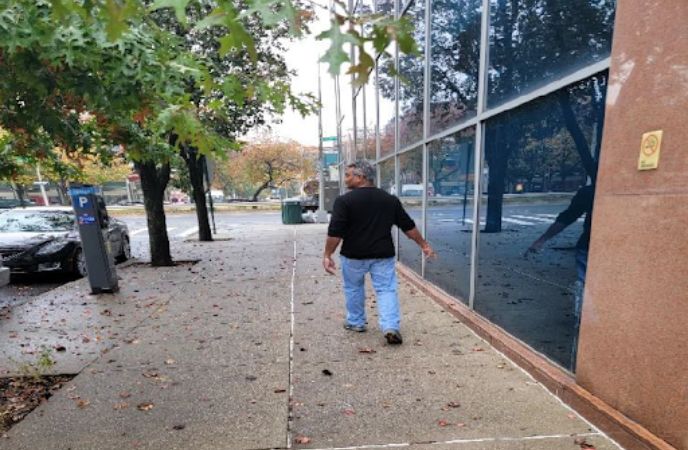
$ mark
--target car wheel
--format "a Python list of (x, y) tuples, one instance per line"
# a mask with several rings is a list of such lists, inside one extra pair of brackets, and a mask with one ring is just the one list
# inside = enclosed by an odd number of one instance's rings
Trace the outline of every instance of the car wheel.
[(119, 262), (123, 262), (129, 260), (131, 257), (131, 248), (129, 238), (125, 235), (123, 235), (121, 239), (122, 241), (121, 247), (121, 251), (117, 258), (118, 263)]
[(80, 277), (87, 277), (87, 268), (85, 256), (83, 250), (80, 248), (78, 248), (74, 257), (74, 268), (73, 270), (74, 274)]

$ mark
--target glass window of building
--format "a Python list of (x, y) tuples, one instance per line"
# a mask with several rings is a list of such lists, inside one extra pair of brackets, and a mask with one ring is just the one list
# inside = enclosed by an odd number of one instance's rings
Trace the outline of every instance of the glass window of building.
[(427, 227), (426, 238), (438, 254), (437, 258), (428, 262), (425, 268), (425, 278), (465, 302), (469, 299), (471, 259), (471, 235), (473, 224), (474, 147), (475, 129), (471, 128), (431, 143), (429, 147), (427, 190), (428, 194), (426, 219)]
[(492, 107), (519, 96), (609, 56), (610, 52), (615, 8), (615, 0), (527, 0), (490, 0), (490, 17), (488, 106)]
[(437, 0), (432, 2), (430, 56), (430, 134), (436, 134), (476, 115), (477, 101), (480, 45), (481, 11), (481, 0)]
[[(418, 230), (422, 230), (422, 204), (424, 192), (424, 186), (422, 176), (423, 159), (422, 154), (422, 146), (399, 155), (399, 186), (398, 195), (403, 205), (407, 212), (415, 222)], [(399, 258), (404, 264), (418, 273), (421, 274), (421, 251), (417, 244), (404, 236), (400, 236), (399, 241)]]
[(425, 71), (423, 53), (425, 49), (425, 2), (421, 0), (414, 0), (404, 15), (414, 25), (414, 37), (419, 53), (415, 54), (399, 54), (399, 86), (398, 90), (399, 102), (399, 148), (402, 149), (419, 141), (423, 138), (424, 75)]
[(395, 137), (396, 133), (395, 126), (396, 122), (395, 83), (395, 78), (393, 74), (394, 63), (393, 58), (386, 54), (381, 54), (377, 62), (378, 67), (377, 74), (378, 88), (380, 151), (380, 156), (383, 157), (394, 152), (395, 148)]
[(484, 171), (482, 175), (481, 235), (478, 256), (478, 275), (474, 308), (490, 320), (565, 367), (574, 369), (578, 321), (584, 284), (596, 170), (602, 131), (606, 86), (606, 74), (600, 74), (489, 120), (486, 126)]

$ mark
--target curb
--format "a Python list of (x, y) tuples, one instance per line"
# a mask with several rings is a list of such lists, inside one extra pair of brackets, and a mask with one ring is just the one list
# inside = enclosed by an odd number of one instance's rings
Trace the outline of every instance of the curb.
[(611, 438), (629, 450), (677, 450), (677, 449), (576, 383), (573, 376), (497, 326), (470, 309), (454, 297), (423, 279), (410, 268), (398, 263), (397, 267), (400, 275), (481, 337), (538, 381), (551, 393), (599, 428)]

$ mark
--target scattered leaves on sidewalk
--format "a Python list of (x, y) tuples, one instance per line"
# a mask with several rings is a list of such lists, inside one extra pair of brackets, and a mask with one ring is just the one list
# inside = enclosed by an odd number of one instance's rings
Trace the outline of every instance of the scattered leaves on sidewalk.
[[(42, 402), (49, 398), (67, 382), (74, 377), (70, 375), (62, 375), (58, 376), (48, 376), (37, 379), (16, 377), (0, 378), (0, 436), (12, 426), (20, 421), (29, 413)], [(74, 390), (74, 385), (68, 389)]]
[(312, 439), (306, 436), (303, 436), (299, 435), (294, 438), (294, 442), (298, 444), (307, 444), (311, 443)]
[(149, 411), (153, 409), (155, 405), (153, 403), (149, 402), (145, 402), (137, 405), (137, 409), (141, 411)]
[(358, 349), (359, 353), (373, 354), (377, 352), (373, 349), (368, 347), (363, 347)]

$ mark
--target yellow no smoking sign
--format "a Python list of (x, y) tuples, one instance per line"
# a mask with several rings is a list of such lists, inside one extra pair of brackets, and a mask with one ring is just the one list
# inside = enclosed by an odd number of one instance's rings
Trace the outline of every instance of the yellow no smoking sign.
[(655, 169), (658, 167), (663, 130), (657, 130), (643, 134), (641, 143), (640, 154), (638, 162), (638, 170), (648, 170)]

